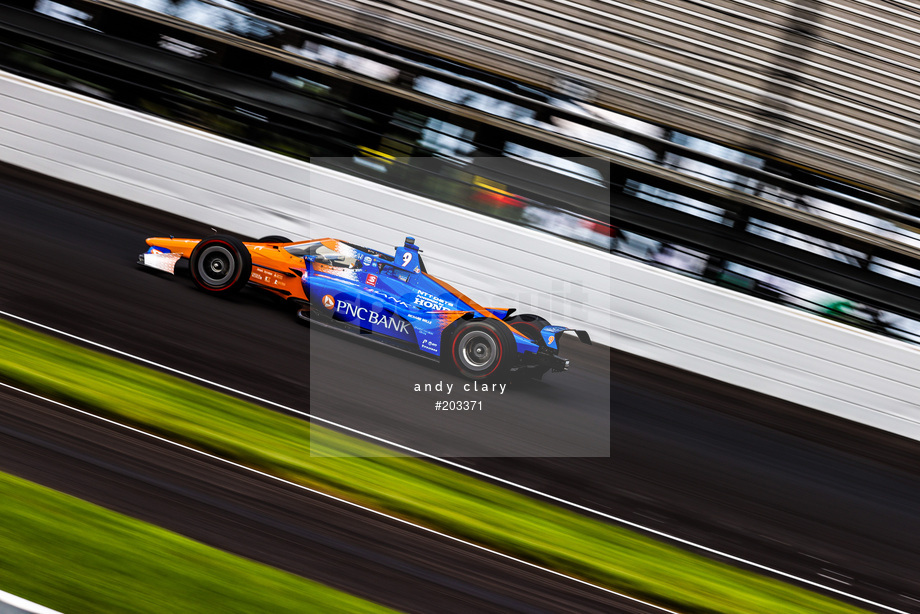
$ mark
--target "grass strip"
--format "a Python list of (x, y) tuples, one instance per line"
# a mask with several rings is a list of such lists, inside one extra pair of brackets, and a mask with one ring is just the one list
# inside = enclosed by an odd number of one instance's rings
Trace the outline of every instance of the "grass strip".
[(858, 608), (789, 584), (702, 557), (635, 532), (560, 508), (416, 458), (394, 457), (391, 451), (121, 360), (93, 352), (0, 320), (0, 378), (84, 408), (90, 408), (120, 420), (305, 485), (318, 488), (528, 560), (686, 613), (773, 614), (778, 612), (828, 614), (863, 612)]
[(393, 611), (304, 578), (215, 549), (166, 530), (0, 472), (0, 589), (67, 614), (139, 613), (160, 614), (164, 612), (201, 613), (240, 613), (265, 612), (301, 614), (305, 612), (344, 612), (360, 614), (384, 614)]

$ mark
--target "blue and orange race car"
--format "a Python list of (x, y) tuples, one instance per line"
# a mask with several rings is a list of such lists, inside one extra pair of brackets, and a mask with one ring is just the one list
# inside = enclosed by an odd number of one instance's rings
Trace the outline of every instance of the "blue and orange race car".
[(567, 371), (570, 362), (558, 356), (560, 338), (565, 331), (573, 330), (581, 341), (591, 344), (587, 332), (549, 324), (545, 319), (532, 314), (512, 315), (515, 310), (483, 307), (445, 282), (429, 275), (412, 236), (391, 256), (376, 250), (329, 238), (295, 242), (279, 236), (265, 237), (256, 242), (244, 242), (230, 235), (214, 235), (203, 239), (149, 238), (147, 252), (140, 255), (139, 264), (174, 274), (177, 261), (186, 259), (196, 287), (213, 294), (233, 294), (249, 284), (279, 296), (294, 305), (300, 318), (322, 325), (348, 329), (437, 360), (448, 365), (467, 378), (481, 380), (506, 376), (513, 371), (522, 371), (537, 379), (549, 371)]

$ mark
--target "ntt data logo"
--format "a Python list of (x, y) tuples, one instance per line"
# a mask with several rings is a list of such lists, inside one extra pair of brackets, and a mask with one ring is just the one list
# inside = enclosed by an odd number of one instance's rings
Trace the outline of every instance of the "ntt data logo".
[(328, 309), (332, 310), (335, 305), (335, 301), (332, 295), (323, 295), (322, 302), (323, 306)]

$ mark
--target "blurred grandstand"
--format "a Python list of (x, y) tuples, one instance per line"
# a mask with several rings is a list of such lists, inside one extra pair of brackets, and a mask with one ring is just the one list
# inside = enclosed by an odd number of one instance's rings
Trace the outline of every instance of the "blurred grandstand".
[(683, 0), (611, 1), (338, 0), (246, 2), (222, 0), (17, 0), (0, 4), (0, 63), (5, 69), (269, 149), (548, 232), (881, 333), (920, 343), (920, 209), (913, 197), (920, 182), (916, 158), (919, 43), (911, 38), (920, 17), (896, 3), (720, 0), (703, 4)]

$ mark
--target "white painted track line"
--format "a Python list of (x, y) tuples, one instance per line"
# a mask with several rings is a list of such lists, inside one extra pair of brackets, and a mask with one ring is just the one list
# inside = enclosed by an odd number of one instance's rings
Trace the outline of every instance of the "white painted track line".
[(526, 566), (559, 577), (647, 606), (666, 613), (675, 614), (679, 613), (616, 591), (509, 555), (401, 518), (359, 504), (279, 477), (271, 474), (171, 440), (113, 420), (28, 391), (0, 381), (0, 386), (56, 406), (90, 417), (108, 424), (181, 449), (259, 476), (277, 482), (333, 500), (417, 529)]
[[(580, 511), (719, 557), (834, 594), (897, 614), (911, 614), (905, 611), (849, 593), (845, 591), (705, 546), (538, 490), (464, 465), (455, 461), (441, 458), (360, 430), (206, 379), (52, 327), (5, 311), (0, 310), (0, 315), (106, 351), (206, 385), (272, 407), (319, 422), (402, 451), (452, 467), (467, 473), (479, 476)], [(367, 508), (362, 508), (498, 555), (614, 594), (633, 599), (610, 590), (500, 553)], [(143, 432), (78, 409), (51, 400), (44, 399), (56, 404), (138, 432)], [(354, 505), (360, 506), (296, 484), (300, 488)], [(152, 437), (187, 449), (191, 449), (159, 437), (147, 434)], [(218, 457), (206, 454), (210, 457), (236, 465)], [(44, 398), (25, 391), (20, 391), (38, 398)], [(282, 480), (268, 474), (262, 474), (274, 479)], [(19, 389), (0, 383), (7, 388)]]

